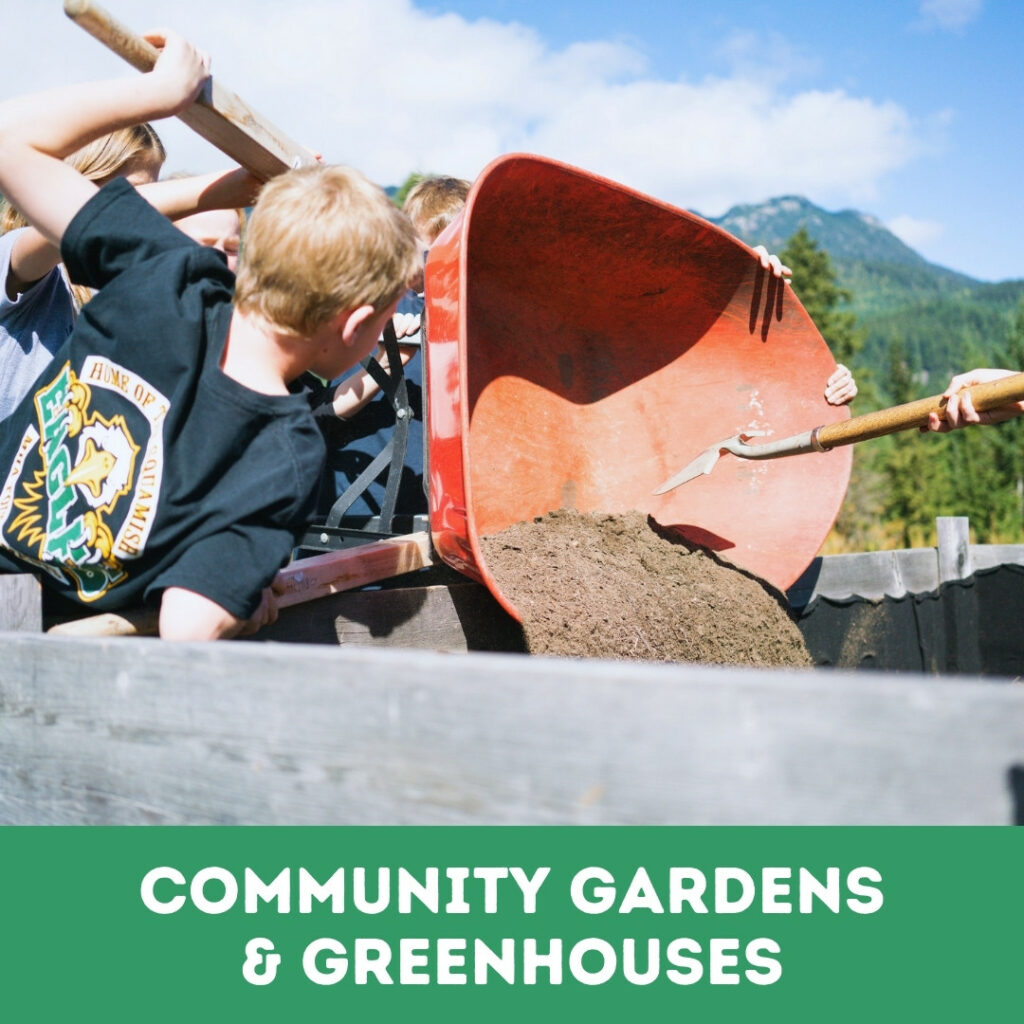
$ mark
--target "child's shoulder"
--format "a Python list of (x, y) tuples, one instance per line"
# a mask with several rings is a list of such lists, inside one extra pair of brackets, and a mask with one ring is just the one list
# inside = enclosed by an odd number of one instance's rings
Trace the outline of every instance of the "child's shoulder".
[(69, 223), (62, 240), (62, 252), (73, 254), (87, 248), (91, 250), (115, 249), (122, 250), (139, 250), (145, 254), (196, 245), (193, 241), (173, 226), (169, 220), (149, 203), (125, 179), (115, 179), (104, 186), (83, 205)]

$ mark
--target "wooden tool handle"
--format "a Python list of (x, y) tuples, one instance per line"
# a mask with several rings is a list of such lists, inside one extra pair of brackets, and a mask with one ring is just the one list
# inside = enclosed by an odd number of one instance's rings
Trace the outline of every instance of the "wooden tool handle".
[(402, 535), (298, 560), (281, 570), (279, 575), (283, 588), (277, 597), (278, 607), (287, 607), (427, 567), (433, 564), (434, 558), (429, 531)]
[[(245, 104), (237, 95), (222, 87), (212, 77), (193, 104), (177, 116), (201, 136), (263, 181), (289, 169), (318, 162), (315, 154), (289, 138), (272, 124)], [(154, 66), (159, 52), (153, 45), (120, 23), (101, 7), (90, 0), (64, 0), (65, 13), (86, 31), (140, 71), (147, 72)]]
[(157, 49), (145, 39), (133, 33), (102, 8), (86, 0), (65, 0), (64, 9), (67, 16), (138, 70), (144, 72), (150, 71), (155, 64), (158, 54)]
[[(288, 607), (430, 566), (435, 563), (429, 532), (403, 535), (295, 561), (280, 571), (282, 590), (277, 597), (277, 607)], [(154, 609), (130, 609), (119, 613), (106, 613), (63, 622), (46, 630), (50, 634), (80, 637), (124, 636), (156, 636), (159, 628), (159, 612)]]
[[(930, 413), (943, 414), (947, 401), (941, 394), (823, 426), (817, 429), (817, 440), (823, 448), (828, 449), (926, 425)], [(1024, 400), (1024, 373), (1018, 373), (988, 383), (978, 384), (967, 389), (975, 409), (980, 412)]]

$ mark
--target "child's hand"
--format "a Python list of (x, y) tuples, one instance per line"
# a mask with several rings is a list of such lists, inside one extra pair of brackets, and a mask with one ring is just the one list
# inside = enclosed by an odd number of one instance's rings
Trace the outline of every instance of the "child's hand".
[(251, 636), (265, 626), (271, 625), (277, 621), (279, 614), (277, 599), (287, 589), (284, 581), (279, 572), (272, 581), (271, 585), (262, 589), (260, 604), (251, 617), (240, 624), (238, 631), (234, 635), (242, 637)]
[(968, 391), (963, 390), (976, 384), (987, 383), (1013, 374), (1018, 371), (986, 368), (978, 369), (954, 376), (943, 393), (947, 400), (945, 417), (930, 412), (927, 430), (945, 432), (970, 424), (993, 424), (1017, 417), (1024, 413), (1024, 403), (1016, 403), (981, 412), (975, 410)]
[(395, 313), (392, 318), (393, 325), (397, 339), (414, 335), (419, 332), (421, 323), (421, 318), (420, 314), (408, 313)]
[(769, 270), (774, 277), (783, 279), (787, 283), (789, 283), (788, 279), (792, 273), (792, 269), (782, 264), (778, 256), (768, 253), (767, 249), (762, 245), (754, 246), (754, 252), (758, 255), (761, 265), (765, 270)]
[(837, 364), (836, 370), (831, 374), (826, 383), (825, 394), (826, 401), (833, 405), (840, 405), (849, 403), (858, 394), (858, 389), (850, 370), (842, 364)]
[(188, 107), (195, 99), (210, 73), (210, 56), (195, 47), (181, 36), (168, 30), (158, 30), (145, 34), (145, 38), (160, 51), (155, 66), (149, 74), (150, 80), (158, 90), (166, 105), (166, 116), (176, 114)]

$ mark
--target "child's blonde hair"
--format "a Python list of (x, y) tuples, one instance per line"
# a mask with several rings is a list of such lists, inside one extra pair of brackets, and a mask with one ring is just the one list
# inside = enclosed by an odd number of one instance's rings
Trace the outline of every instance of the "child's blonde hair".
[(419, 234), (428, 242), (432, 243), (445, 227), (453, 221), (465, 204), (471, 185), (469, 181), (452, 177), (438, 176), (423, 179), (411, 188), (403, 202), (403, 210), (409, 217)]
[[(160, 167), (166, 159), (166, 151), (157, 133), (149, 123), (142, 123), (120, 129), (94, 140), (64, 159), (86, 178), (102, 185), (120, 174), (126, 176), (136, 170), (153, 166), (158, 176)], [(0, 234), (25, 226), (29, 223), (20, 212), (5, 199), (0, 199)], [(85, 285), (72, 284), (68, 281), (75, 311), (79, 310), (95, 293)]]
[(390, 202), (383, 190), (352, 168), (334, 165), (315, 165), (283, 173), (264, 185), (246, 226), (244, 257), (238, 267), (234, 302), (239, 311), (258, 314), (277, 329), (308, 338), (340, 312), (368, 304), (383, 311), (400, 296), (419, 266), (419, 249), (413, 227), (407, 217)]
[[(65, 161), (90, 181), (104, 183), (121, 174), (130, 174), (137, 165), (140, 169), (148, 164), (162, 165), (166, 158), (166, 151), (158, 135), (150, 124), (143, 123), (120, 129), (95, 140), (68, 156)], [(3, 199), (0, 203), (0, 234), (26, 225), (28, 221), (7, 201)]]

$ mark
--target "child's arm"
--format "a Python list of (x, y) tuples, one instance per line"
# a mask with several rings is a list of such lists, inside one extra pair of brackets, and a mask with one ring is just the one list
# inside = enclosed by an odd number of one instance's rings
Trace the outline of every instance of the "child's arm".
[[(139, 185), (137, 189), (157, 210), (172, 220), (207, 210), (240, 208), (252, 203), (261, 183), (247, 171), (239, 169)], [(7, 282), (10, 300), (46, 275), (60, 262), (60, 249), (35, 228), (30, 227), (19, 236), (12, 248)]]
[[(365, 369), (361, 369), (337, 385), (332, 402), (335, 415), (342, 419), (350, 418), (364, 408), (380, 392), (380, 387)], [(406, 366), (419, 347), (399, 344), (399, 350), (402, 366)], [(389, 369), (386, 354), (381, 350), (375, 356), (386, 373)]]
[[(380, 387), (365, 369), (361, 369), (338, 384), (334, 393), (332, 404), (336, 416), (341, 419), (348, 419), (364, 408), (380, 391)], [(418, 350), (419, 345), (401, 345), (401, 338), (416, 334), (420, 329), (421, 318), (419, 314), (403, 313), (395, 313), (392, 319), (399, 345), (398, 349), (402, 365), (406, 366)], [(389, 369), (386, 348), (381, 344), (373, 355), (386, 373)]]
[(261, 185), (260, 181), (241, 167), (230, 171), (219, 171), (197, 176), (168, 179), (138, 186), (137, 190), (151, 205), (171, 220), (175, 220), (197, 213), (213, 210), (238, 209), (252, 204)]
[(162, 595), (159, 618), (159, 632), (162, 639), (185, 641), (202, 641), (251, 635), (264, 626), (275, 622), (279, 614), (273, 585), (263, 589), (260, 606), (248, 620), (240, 619), (212, 600), (192, 591), (178, 587), (167, 588)]
[(98, 187), (64, 162), (63, 158), (97, 137), (121, 127), (173, 115), (191, 104), (209, 73), (209, 59), (176, 34), (168, 33), (147, 36), (150, 42), (163, 48), (153, 70), (138, 77), (68, 87), (9, 101), (0, 106), (0, 190), (50, 242), (58, 246), (69, 223)]
[[(334, 392), (331, 404), (335, 415), (340, 419), (348, 419), (361, 410), (381, 389), (365, 369), (360, 369), (339, 383)], [(381, 349), (371, 356), (381, 361), (384, 357)]]
[(8, 299), (13, 300), (31, 285), (47, 275), (60, 261), (60, 250), (37, 230), (30, 227), (22, 232), (15, 241), (11, 249), (7, 280)]

